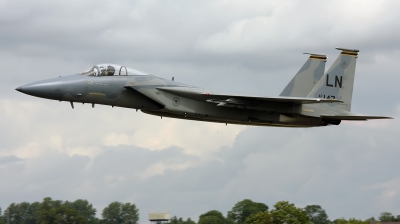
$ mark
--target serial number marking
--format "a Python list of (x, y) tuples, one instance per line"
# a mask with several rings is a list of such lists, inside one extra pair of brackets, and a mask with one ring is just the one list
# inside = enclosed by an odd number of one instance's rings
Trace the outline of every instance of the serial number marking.
[(336, 97), (332, 95), (329, 95), (319, 94), (318, 98), (319, 96), (319, 98), (330, 99), (336, 99)]

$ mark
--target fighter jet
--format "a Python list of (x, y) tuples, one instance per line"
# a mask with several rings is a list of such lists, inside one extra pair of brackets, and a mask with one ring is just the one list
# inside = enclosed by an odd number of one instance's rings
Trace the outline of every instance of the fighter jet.
[(351, 106), (356, 63), (360, 50), (341, 48), (335, 48), (341, 51), (340, 55), (328, 70), (324, 74), (327, 57), (325, 55), (311, 54), (304, 65), (287, 85), (278, 97), (251, 96), (221, 93), (177, 82), (157, 77), (137, 70), (114, 64), (99, 64), (84, 72), (72, 75), (34, 82), (17, 88), (16, 90), (29, 95), (49, 99), (70, 102), (72, 109), (76, 102), (82, 103), (97, 104), (136, 109), (148, 114), (157, 116), (190, 120), (246, 125), (296, 127), (312, 127), (332, 125), (339, 125), (342, 120), (355, 121), (364, 121), (372, 119), (386, 119), (391, 117), (379, 116), (362, 116), (351, 113)]

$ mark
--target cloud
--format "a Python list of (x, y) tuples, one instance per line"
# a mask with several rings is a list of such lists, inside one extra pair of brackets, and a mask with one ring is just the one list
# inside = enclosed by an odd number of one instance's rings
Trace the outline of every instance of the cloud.
[(11, 156), (13, 155), (9, 156), (4, 156), (0, 157), (0, 164), (4, 164), (15, 163), (21, 161), (21, 159), (15, 156)]
[[(132, 133), (127, 132), (117, 133), (113, 132), (106, 135), (104, 138), (103, 144), (108, 146), (127, 145), (133, 145), (154, 150), (160, 150), (172, 145), (184, 148), (188, 153), (203, 156), (209, 156), (210, 152), (214, 151), (222, 146), (231, 146), (237, 134), (246, 128), (243, 126), (230, 126), (228, 129), (224, 124), (214, 123), (208, 123), (192, 122), (197, 125), (191, 125), (189, 126), (184, 122), (174, 119), (164, 118), (160, 121), (155, 121), (152, 117), (152, 122), (145, 122), (146, 125)], [(163, 124), (160, 126), (160, 122)]]
[[(243, 18), (238, 18), (232, 22), (226, 27), (223, 30), (201, 37), (197, 43), (197, 49), (227, 56), (233, 54), (257, 54), (266, 55), (270, 51), (276, 52), (281, 51), (285, 52), (304, 49), (305, 46), (310, 50), (314, 49), (319, 50), (325, 49), (332, 44), (339, 44), (353, 46), (359, 48), (370, 44), (374, 37), (382, 40), (394, 40), (400, 33), (394, 32), (390, 29), (390, 25), (396, 15), (392, 10), (387, 11), (386, 6), (391, 3), (385, 1), (377, 2), (372, 1), (364, 2), (355, 1), (350, 3), (346, 1), (327, 2), (323, 3), (312, 1), (301, 2), (295, 1), (285, 1), (275, 6), (272, 11), (269, 7), (263, 12)], [(311, 5), (315, 12), (308, 16), (304, 16), (304, 12), (311, 10)], [(368, 26), (359, 26), (359, 20), (368, 23)], [(378, 46), (386, 46), (385, 41), (378, 42)], [(341, 11), (340, 16), (336, 16), (338, 11)], [(376, 42), (374, 42), (375, 49), (377, 47)], [(361, 3), (364, 7), (359, 7)], [(388, 12), (390, 16), (386, 16)], [(376, 19), (382, 17), (384, 19)], [(302, 41), (300, 45), (298, 41)]]
[(379, 190), (377, 191), (381, 193), (380, 194), (376, 196), (375, 200), (374, 200), (382, 210), (392, 210), (393, 207), (400, 207), (399, 203), (398, 203), (400, 196), (400, 178), (396, 178), (389, 181), (377, 184), (369, 185), (371, 186), (366, 186), (365, 188), (369, 190)]
[[(0, 186), (0, 205), (3, 209), (12, 202), (39, 201), (48, 196), (61, 200), (88, 199), (99, 211), (112, 201), (134, 202), (138, 205), (143, 221), (149, 211), (168, 211), (174, 215), (196, 218), (200, 214), (212, 209), (217, 209), (225, 213), (238, 201), (247, 198), (271, 205), (280, 200), (288, 200), (300, 206), (319, 204), (326, 209), (331, 218), (344, 217), (366, 218), (384, 211), (395, 213), (399, 210), (398, 197), (398, 142), (400, 106), (397, 69), (400, 49), (397, 4), (390, 1), (329, 1), (325, 2), (288, 0), (276, 2), (207, 1), (197, 2), (131, 1), (113, 2), (81, 1), (57, 2), (41, 0), (36, 2), (0, 1), (1, 48), (0, 57), (2, 68), (0, 87), (0, 172), (2, 179)], [(352, 110), (357, 113), (394, 116), (396, 120), (359, 122), (343, 122), (340, 126), (306, 129), (251, 127), (186, 121), (150, 116), (133, 110), (96, 105), (95, 110), (89, 105), (76, 104), (73, 111), (68, 103), (34, 98), (15, 91), (15, 87), (37, 80), (76, 73), (97, 63), (110, 62), (137, 68), (168, 79), (174, 76), (177, 81), (226, 92), (270, 96), (278, 94), (306, 60), (302, 52), (328, 54), (327, 69), (339, 53), (333, 47), (348, 47), (361, 49), (358, 60)]]
[[(183, 148), (186, 153), (200, 156), (204, 158), (212, 155), (214, 151), (223, 146), (231, 146), (238, 134), (247, 127), (240, 126), (211, 123), (206, 123), (180, 120), (150, 116), (131, 110), (99, 106), (94, 109), (89, 105), (76, 105), (73, 111), (66, 102), (61, 103), (54, 101), (37, 100), (37, 102), (0, 100), (0, 114), (3, 118), (1, 122), (3, 127), (9, 127), (9, 129), (1, 131), (4, 137), (3, 148), (0, 152), (5, 155), (12, 153), (22, 158), (32, 157), (45, 153), (51, 149), (71, 155), (77, 154), (82, 155), (94, 156), (100, 152), (103, 146), (133, 145), (154, 150), (160, 150), (174, 146)], [(60, 119), (61, 114), (66, 117), (70, 122)], [(22, 138), (22, 141), (14, 142), (17, 137)], [(44, 120), (48, 125), (42, 125)], [(191, 123), (196, 125), (187, 125)]]

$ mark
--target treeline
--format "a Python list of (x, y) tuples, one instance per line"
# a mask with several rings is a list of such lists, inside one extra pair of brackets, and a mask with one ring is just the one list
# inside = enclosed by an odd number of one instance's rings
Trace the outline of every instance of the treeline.
[[(373, 217), (366, 220), (357, 219), (353, 218), (349, 219), (339, 218), (341, 219), (330, 220), (325, 210), (320, 205), (309, 205), (303, 208), (299, 208), (292, 204), (286, 201), (277, 202), (271, 210), (266, 204), (254, 202), (246, 198), (245, 200), (238, 202), (225, 216), (220, 212), (216, 210), (212, 210), (200, 215), (199, 220), (197, 224), (368, 224), (375, 221), (380, 221), (381, 223), (388, 222), (393, 222), (400, 221), (400, 215), (395, 216), (387, 212), (381, 213), (377, 220)], [(190, 219), (185, 220), (181, 218), (173, 217), (168, 224), (196, 224), (195, 222)]]
[(24, 202), (18, 204), (12, 203), (2, 214), (1, 207), (0, 210), (0, 224), (37, 224), (35, 223), (51, 224), (55, 223), (60, 224), (107, 224), (121, 223), (134, 224), (139, 220), (139, 211), (134, 204), (129, 203), (113, 202), (103, 209), (102, 215), (102, 219), (96, 218), (96, 209), (86, 200), (79, 199), (73, 202), (57, 200), (53, 200), (48, 197), (41, 202), (36, 202), (32, 203)]
[[(134, 224), (138, 223), (139, 217), (139, 211), (135, 204), (128, 203), (114, 202), (110, 203), (102, 212), (102, 218), (96, 218), (96, 209), (86, 200), (79, 199), (73, 202), (57, 200), (53, 200), (48, 197), (41, 202), (36, 202), (32, 203), (24, 202), (18, 204), (12, 203), (3, 213), (0, 207), (0, 224), (33, 224), (37, 223), (44, 224), (51, 224), (55, 223), (60, 224), (117, 224), (121, 223), (128, 224)], [(197, 224), (297, 224), (368, 224), (375, 221), (383, 222), (400, 222), (400, 215), (395, 216), (387, 212), (381, 213), (377, 220), (373, 217), (366, 220), (354, 219), (354, 218), (347, 220), (342, 218), (334, 220), (329, 220), (327, 213), (320, 205), (309, 205), (303, 208), (300, 208), (286, 201), (277, 202), (271, 209), (264, 203), (259, 203), (246, 199), (235, 204), (225, 217), (220, 211), (212, 210), (200, 215)], [(172, 224), (196, 224), (193, 220), (174, 217), (167, 223)]]

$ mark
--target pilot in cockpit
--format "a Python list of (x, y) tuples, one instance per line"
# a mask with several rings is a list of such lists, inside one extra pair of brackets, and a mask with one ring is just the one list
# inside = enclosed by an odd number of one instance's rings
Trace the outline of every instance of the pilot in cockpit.
[(106, 68), (101, 66), (100, 68), (101, 72), (101, 76), (114, 76), (115, 70), (116, 69), (112, 66), (110, 65), (109, 64)]
[(91, 68), (90, 70), (80, 73), (80, 74), (84, 75), (93, 76), (100, 76), (98, 77), (105, 76), (119, 76), (138, 75), (148, 75), (147, 73), (125, 67), (125, 66), (116, 65), (112, 64), (99, 64), (101, 65), (96, 65)]
[(112, 66), (108, 65), (107, 68), (108, 77), (109, 76), (113, 76), (115, 72), (115, 68)]

